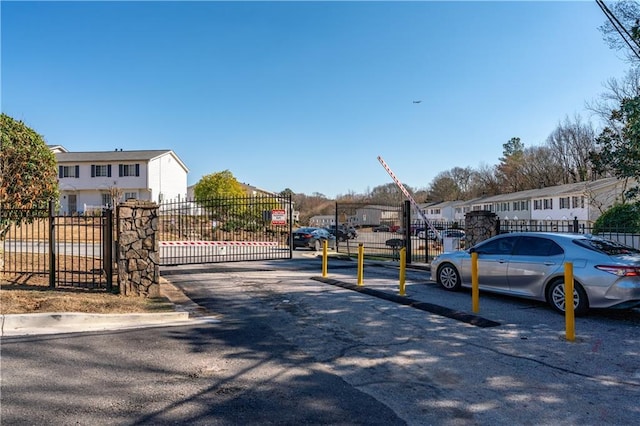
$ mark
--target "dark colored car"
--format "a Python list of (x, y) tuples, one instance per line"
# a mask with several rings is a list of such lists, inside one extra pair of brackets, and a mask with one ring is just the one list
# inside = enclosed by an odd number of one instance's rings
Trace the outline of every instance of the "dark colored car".
[(322, 228), (310, 227), (304, 227), (293, 231), (293, 249), (300, 248), (308, 248), (312, 250), (321, 250), (323, 246), (323, 241), (328, 241), (328, 247), (334, 249), (336, 246), (336, 237), (331, 234), (328, 230)]
[(354, 239), (358, 237), (358, 234), (356, 228), (352, 226), (351, 226), (344, 228), (347, 233), (349, 238), (352, 239)]
[(381, 225), (376, 227), (375, 227), (371, 230), (374, 232), (390, 232), (390, 227), (386, 225)]
[(328, 231), (334, 236), (335, 236), (337, 240), (341, 242), (346, 241), (350, 238), (349, 233), (344, 229), (340, 227), (336, 228), (335, 226), (331, 227), (324, 228)]
[(565, 312), (564, 276), (565, 262), (572, 262), (574, 269), (574, 286), (573, 301), (576, 315), (585, 314), (589, 308), (608, 308), (629, 309), (640, 305), (640, 250), (625, 246), (619, 243), (588, 235), (576, 234), (519, 232), (499, 235), (479, 243), (468, 250), (445, 253), (436, 257), (431, 264), (431, 275), (444, 289), (453, 290), (471, 286), (471, 252), (478, 253), (479, 289), (489, 291), (548, 302), (554, 310)]

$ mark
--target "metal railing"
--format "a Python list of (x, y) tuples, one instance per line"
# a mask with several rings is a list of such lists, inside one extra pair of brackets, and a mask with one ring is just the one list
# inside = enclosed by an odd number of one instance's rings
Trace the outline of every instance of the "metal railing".
[(10, 223), (2, 240), (2, 277), (4, 281), (20, 284), (47, 284), (51, 287), (69, 286), (112, 290), (113, 282), (113, 261), (112, 257), (113, 219), (111, 210), (103, 210), (100, 215), (91, 214), (55, 215), (55, 203), (51, 201), (47, 207), (42, 206), (30, 209), (21, 209), (3, 207), (0, 211), (0, 222)]

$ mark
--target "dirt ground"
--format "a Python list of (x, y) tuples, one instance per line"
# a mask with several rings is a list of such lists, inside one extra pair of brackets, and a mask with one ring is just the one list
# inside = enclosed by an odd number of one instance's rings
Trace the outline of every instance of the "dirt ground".
[(49, 289), (48, 283), (31, 280), (29, 284), (19, 284), (0, 279), (0, 314), (61, 312), (102, 313), (136, 313), (174, 311), (174, 305), (165, 297), (153, 298), (131, 297), (110, 293), (103, 290), (89, 290), (69, 288), (63, 288)]
[[(49, 278), (47, 274), (31, 273), (24, 273), (16, 275), (4, 274), (0, 273), (0, 314), (36, 313), (53, 312), (108, 313), (138, 313), (168, 311), (174, 310), (174, 306), (165, 297), (155, 298), (150, 298), (123, 296), (109, 292), (104, 289), (93, 289), (83, 288), (82, 282), (78, 287), (62, 287), (53, 289), (49, 288)], [(20, 254), (14, 255), (5, 253), (5, 256), (0, 256), (0, 263), (4, 261), (6, 265), (20, 265), (15, 269), (30, 270), (24, 264), (48, 265), (48, 259), (41, 254)], [(75, 256), (66, 256), (62, 255), (57, 257), (59, 266), (64, 270), (84, 270), (95, 267), (94, 262)], [(159, 292), (163, 295), (162, 286)]]

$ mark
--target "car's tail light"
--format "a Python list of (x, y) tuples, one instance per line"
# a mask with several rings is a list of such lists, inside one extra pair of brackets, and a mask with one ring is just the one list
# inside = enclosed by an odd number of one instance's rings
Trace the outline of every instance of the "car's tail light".
[(619, 276), (640, 276), (640, 267), (634, 266), (612, 265), (597, 265), (596, 268), (603, 271)]

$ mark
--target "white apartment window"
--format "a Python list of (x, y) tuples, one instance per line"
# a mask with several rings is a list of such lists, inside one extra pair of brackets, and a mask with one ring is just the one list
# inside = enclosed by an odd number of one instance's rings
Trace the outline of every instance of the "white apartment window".
[(79, 176), (79, 167), (80, 166), (77, 165), (73, 166), (59, 166), (59, 178), (78, 178)]
[(570, 207), (570, 198), (568, 197), (562, 197), (559, 199), (560, 209), (569, 209)]
[(523, 211), (528, 210), (528, 202), (526, 201), (515, 201), (517, 202), (513, 202), (513, 210), (516, 211), (518, 210)]
[(104, 206), (110, 206), (112, 202), (112, 201), (111, 197), (109, 193), (102, 193), (101, 196), (101, 204)]
[(572, 198), (572, 208), (584, 208), (584, 203), (585, 197), (583, 196), (577, 197), (579, 196), (575, 196), (573, 197)]
[(137, 192), (125, 192), (124, 195), (124, 200), (135, 199), (137, 199)]
[(544, 210), (553, 209), (553, 199), (544, 199)]
[(539, 200), (534, 200), (534, 210), (541, 210), (542, 208), (542, 200), (537, 199)]
[(111, 165), (91, 165), (91, 177), (111, 177)]
[(140, 165), (138, 164), (119, 164), (119, 177), (138, 176), (140, 176)]

